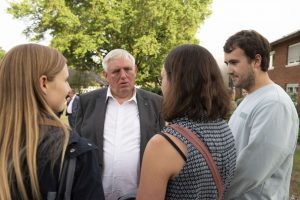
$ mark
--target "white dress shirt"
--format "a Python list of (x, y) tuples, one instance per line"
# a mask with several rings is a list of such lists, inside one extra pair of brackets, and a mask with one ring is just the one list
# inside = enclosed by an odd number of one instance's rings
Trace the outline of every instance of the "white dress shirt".
[(132, 98), (120, 105), (116, 99), (112, 96), (110, 88), (108, 88), (107, 97), (107, 106), (104, 127), (104, 139), (103, 143), (104, 159), (104, 167), (102, 180), (106, 200), (116, 200), (120, 197), (137, 188), (138, 180), (138, 176), (140, 168), (140, 128), (139, 115), (136, 97), (136, 90)]
[(73, 96), (70, 101), (67, 107), (67, 112), (68, 114), (72, 114), (72, 105), (76, 95), (73, 95)]

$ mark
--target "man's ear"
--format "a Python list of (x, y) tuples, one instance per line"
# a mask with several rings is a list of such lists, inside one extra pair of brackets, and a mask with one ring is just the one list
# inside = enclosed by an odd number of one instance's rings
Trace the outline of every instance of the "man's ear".
[(43, 75), (39, 78), (39, 84), (41, 89), (44, 94), (47, 94), (47, 76)]
[(254, 60), (254, 66), (256, 69), (260, 69), (261, 71), (261, 68), (262, 58), (260, 54), (256, 54)]
[(103, 75), (106, 79), (107, 81), (107, 73), (104, 69), (103, 71)]

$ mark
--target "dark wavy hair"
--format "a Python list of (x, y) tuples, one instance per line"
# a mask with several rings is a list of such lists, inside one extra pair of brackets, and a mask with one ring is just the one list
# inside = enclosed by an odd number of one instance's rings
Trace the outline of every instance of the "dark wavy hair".
[(164, 98), (162, 106), (162, 114), (166, 121), (170, 121), (176, 118), (186, 116), (191, 119), (196, 120), (203, 119), (203, 115), (208, 119), (216, 119), (220, 117), (223, 118), (228, 113), (230, 104), (230, 98), (218, 65), (210, 52), (201, 46), (192, 44), (186, 44), (174, 48), (167, 56), (164, 63), (164, 68), (166, 72), (166, 77), (169, 84), (167, 94), (164, 94)]
[(243, 30), (239, 32), (238, 32), (227, 39), (227, 40), (223, 48), (223, 49), (225, 53), (229, 53), (233, 51), (234, 49), (239, 48), (243, 50), (245, 54), (248, 58), (249, 62), (254, 59), (257, 54), (261, 55), (262, 60), (261, 65), (261, 70), (265, 72), (268, 71), (270, 55), (270, 45), (267, 39), (257, 32), (253, 30)]

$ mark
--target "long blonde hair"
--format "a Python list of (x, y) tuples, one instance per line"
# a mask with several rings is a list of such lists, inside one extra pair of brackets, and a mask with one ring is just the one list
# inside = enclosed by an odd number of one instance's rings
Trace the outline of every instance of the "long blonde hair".
[[(15, 47), (6, 53), (0, 64), (0, 184), (0, 200), (12, 199), (13, 190), (12, 181), (18, 187), (13, 191), (17, 191), (22, 199), (29, 199), (28, 193), (31, 193), (33, 199), (41, 199), (40, 189), (38, 180), (37, 151), (42, 139), (40, 123), (50, 118), (62, 128), (63, 138), (60, 142), (61, 158), (63, 159), (69, 138), (69, 134), (67, 126), (63, 124), (48, 105), (43, 94), (39, 84), (39, 78), (43, 75), (47, 75), (47, 80), (52, 81), (55, 77), (63, 68), (66, 64), (66, 60), (63, 55), (56, 50), (45, 46), (34, 44), (23, 44)], [(26, 191), (27, 185), (25, 188), (24, 179), (25, 175), (29, 177), (29, 182), (31, 191)], [(27, 169), (27, 174), (25, 174), (24, 165)]]

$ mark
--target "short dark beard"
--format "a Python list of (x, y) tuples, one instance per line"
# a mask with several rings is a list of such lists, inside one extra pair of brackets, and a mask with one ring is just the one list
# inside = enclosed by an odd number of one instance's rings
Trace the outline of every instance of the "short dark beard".
[(255, 85), (255, 79), (254, 70), (251, 68), (249, 68), (249, 72), (246, 80), (245, 80), (238, 86), (241, 88), (243, 88), (248, 91)]

